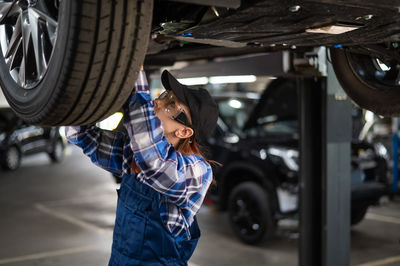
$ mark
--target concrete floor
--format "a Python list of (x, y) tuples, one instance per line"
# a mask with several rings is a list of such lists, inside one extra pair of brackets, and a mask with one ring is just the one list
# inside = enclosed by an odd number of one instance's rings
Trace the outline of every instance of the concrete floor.
[[(96, 266), (107, 265), (110, 252), (116, 197), (115, 189), (118, 187), (108, 173), (92, 165), (76, 147), (68, 146), (66, 159), (60, 164), (51, 164), (45, 154), (25, 158), (20, 169), (14, 172), (0, 172), (0, 265), (41, 266), (63, 266), (69, 265)], [(226, 215), (215, 210), (214, 206), (204, 206), (198, 216), (202, 234), (199, 244), (190, 262), (191, 266), (226, 265), (244, 265), (248, 266), (263, 265), (297, 265), (297, 255), (298, 243), (297, 222), (288, 220), (280, 223), (279, 232), (272, 240), (255, 247), (242, 244), (235, 237), (230, 230)], [(365, 220), (353, 228), (351, 234), (351, 265), (371, 266), (376, 265), (400, 265), (400, 202), (384, 201), (380, 207), (371, 208)]]

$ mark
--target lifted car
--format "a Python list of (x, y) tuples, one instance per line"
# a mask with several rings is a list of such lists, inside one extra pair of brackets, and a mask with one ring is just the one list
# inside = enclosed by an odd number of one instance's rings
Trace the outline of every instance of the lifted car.
[(341, 1), (313, 0), (294, 1), (284, 0), (254, 0), (250, 1), (230, 0), (177, 0), (173, 1), (159, 0), (124, 0), (106, 1), (84, 0), (2, 0), (0, 4), (0, 85), (10, 105), (18, 115), (29, 123), (55, 125), (89, 124), (99, 121), (117, 111), (128, 97), (133, 87), (140, 67), (146, 58), (146, 67), (158, 67), (178, 61), (203, 59), (252, 53), (292, 50), (299, 56), (316, 46), (327, 46), (338, 78), (350, 97), (361, 106), (383, 115), (400, 115), (400, 90), (399, 51), (400, 25), (399, 0), (382, 1), (368, 0), (364, 1), (354, 0)]

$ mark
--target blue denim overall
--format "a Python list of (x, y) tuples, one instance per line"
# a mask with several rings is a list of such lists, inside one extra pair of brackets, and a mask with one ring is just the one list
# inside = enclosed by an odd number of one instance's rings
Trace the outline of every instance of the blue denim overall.
[(160, 202), (161, 194), (154, 190), (150, 187), (137, 181), (134, 175), (124, 176), (118, 195), (118, 200), (111, 256), (108, 266), (139, 265), (186, 265), (196, 246), (200, 236), (200, 232), (196, 218), (190, 228), (191, 240), (180, 240), (170, 233), (160, 218)]

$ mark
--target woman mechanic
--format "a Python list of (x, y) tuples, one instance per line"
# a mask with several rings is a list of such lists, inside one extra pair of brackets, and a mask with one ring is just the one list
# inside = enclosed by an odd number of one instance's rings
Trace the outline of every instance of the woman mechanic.
[(119, 190), (111, 257), (108, 265), (186, 265), (196, 246), (201, 233), (196, 220), (196, 215), (203, 201), (212, 179), (212, 171), (210, 165), (200, 152), (198, 143), (203, 143), (215, 128), (219, 109), (206, 89), (193, 89), (179, 83), (168, 71), (164, 71), (161, 78), (165, 91), (155, 101), (151, 99), (145, 73), (142, 69), (139, 73), (135, 88), (124, 106), (124, 124), (129, 136), (122, 133), (103, 130), (95, 126), (71, 126), (66, 128), (67, 139), (72, 143), (78, 145), (94, 164), (122, 177), (122, 182)]

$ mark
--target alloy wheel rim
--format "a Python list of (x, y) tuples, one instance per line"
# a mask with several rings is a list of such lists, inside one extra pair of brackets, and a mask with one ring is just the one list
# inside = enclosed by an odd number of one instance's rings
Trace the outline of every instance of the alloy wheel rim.
[(25, 89), (32, 89), (37, 86), (44, 77), (47, 71), (50, 60), (53, 53), (57, 37), (58, 25), (58, 13), (60, 0), (4, 0), (0, 2), (0, 44), (3, 58), (8, 68), (10, 75), (19, 86)]
[(235, 199), (234, 204), (234, 209), (233, 214), (231, 217), (232, 221), (237, 229), (239, 230), (241, 235), (251, 236), (258, 235), (262, 229), (262, 226), (257, 216), (259, 212), (257, 204), (251, 198), (244, 196), (246, 195), (241, 195)]

